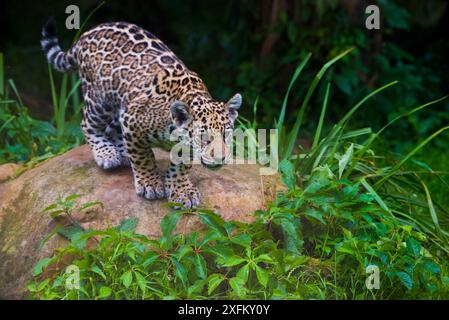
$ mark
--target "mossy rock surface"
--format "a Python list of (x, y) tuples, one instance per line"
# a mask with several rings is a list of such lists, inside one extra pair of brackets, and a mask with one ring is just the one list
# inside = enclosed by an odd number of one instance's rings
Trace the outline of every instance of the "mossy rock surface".
[[(16, 178), (0, 184), (0, 298), (23, 298), (26, 286), (34, 266), (39, 259), (51, 256), (55, 248), (62, 246), (68, 241), (60, 236), (55, 236), (41, 248), (40, 243), (54, 228), (55, 222), (42, 210), (60, 198), (74, 194), (82, 194), (79, 203), (98, 200), (104, 204), (104, 209), (98, 206), (74, 216), (85, 228), (102, 229), (120, 224), (123, 219), (134, 217), (138, 218), (137, 232), (153, 238), (160, 236), (160, 222), (170, 209), (164, 205), (166, 200), (150, 201), (139, 197), (135, 194), (131, 168), (121, 168), (110, 171), (104, 171), (97, 167), (88, 147), (84, 145), (45, 162), (25, 172)], [(199, 188), (202, 195), (202, 206), (216, 211), (226, 220), (235, 220), (243, 222), (251, 221), (255, 210), (265, 208), (268, 202), (274, 198), (277, 192), (283, 188), (278, 176), (260, 176), (259, 165), (246, 164), (242, 165), (228, 165), (217, 171), (209, 170), (199, 165), (193, 166), (191, 179)], [(192, 215), (187, 215), (179, 222), (177, 232), (188, 233), (201, 227), (197, 218)], [(169, 154), (159, 149), (154, 149), (160, 169), (166, 168), (169, 162)]]

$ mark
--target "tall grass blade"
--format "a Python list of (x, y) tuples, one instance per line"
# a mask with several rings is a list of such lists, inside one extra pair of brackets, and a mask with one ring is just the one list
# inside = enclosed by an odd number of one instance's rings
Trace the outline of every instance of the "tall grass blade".
[(337, 125), (339, 126), (343, 126), (352, 116), (365, 102), (373, 96), (389, 87), (394, 85), (398, 83), (398, 81), (393, 81), (375, 90), (367, 95), (361, 100), (348, 112), (346, 114), (338, 123)]
[(438, 233), (441, 233), (441, 228), (439, 222), (439, 221), (433, 202), (429, 191), (428, 188), (425, 183), (421, 181), (423, 188), (425, 192), (429, 210), (430, 215), (433, 222)]
[(361, 178), (360, 181), (361, 183), (365, 188), (374, 198), (381, 208), (390, 213), (391, 215), (392, 213), (392, 212), (385, 203), (382, 199), (377, 193), (369, 184), (365, 179), (366, 178)]
[[(81, 82), (81, 80), (77, 78), (77, 77), (76, 73), (71, 73), (70, 76), (70, 80), (72, 89), (68, 95), (72, 97), (72, 102), (73, 110), (75, 115), (79, 113), (81, 106), (81, 102), (79, 93), (78, 88)], [(76, 89), (74, 91), (73, 88), (74, 88)]]
[(319, 121), (317, 127), (312, 145), (312, 149), (314, 149), (318, 144), (321, 135), (322, 127), (324, 122), (324, 118), (326, 111), (330, 89), (330, 83), (328, 83), (326, 89), (324, 98), (320, 115)]
[(4, 129), (5, 127), (15, 119), (16, 119), (16, 116), (11, 116), (8, 120), (4, 122), (0, 128), (0, 134)]
[(421, 105), (417, 107), (413, 108), (413, 109), (398, 116), (393, 119), (377, 132), (378, 136), (379, 135), (391, 125), (398, 120), (402, 118), (407, 117), (427, 107), (437, 103), (446, 99), (449, 97), (449, 95), (447, 95), (440, 98)]
[(364, 135), (370, 134), (372, 133), (372, 129), (369, 127), (365, 128), (363, 128), (347, 132), (342, 135), (342, 139), (349, 139), (358, 137)]
[(326, 63), (320, 70), (315, 77), (307, 92), (302, 104), (299, 110), (294, 126), (287, 139), (287, 148), (284, 154), (283, 159), (287, 158), (291, 156), (296, 139), (300, 128), (302, 124), (303, 116), (310, 99), (321, 79), (327, 70), (336, 62), (341, 59), (355, 49), (352, 46), (351, 48), (341, 53)]
[[(444, 97), (437, 99), (414, 108), (413, 109), (402, 114), (398, 116), (392, 120), (386, 125), (378, 131), (370, 136), (366, 142), (364, 143), (364, 147), (361, 149), (356, 151), (354, 155), (364, 155), (365, 153), (376, 139), (390, 126), (395, 122), (402, 118), (409, 116), (423, 109), (439, 102), (447, 98), (449, 96), (444, 96)], [(349, 174), (353, 171), (354, 167), (355, 166), (351, 166), (350, 169), (349, 167), (345, 176), (349, 176)], [(437, 177), (441, 180), (442, 180), (439, 176)]]
[(289, 84), (287, 91), (284, 97), (281, 110), (278, 121), (277, 122), (277, 127), (279, 133), (281, 129), (284, 123), (284, 122), (286, 111), (289, 95), (292, 88), (298, 78), (305, 66), (308, 62), (311, 56), (310, 52), (303, 61), (299, 64), (294, 73)]
[(4, 71), (3, 58), (3, 54), (4, 53), (0, 52), (0, 96), (2, 96), (3, 97), (5, 92), (4, 91)]
[(399, 162), (390, 170), (390, 172), (374, 184), (374, 188), (377, 189), (386, 181), (398, 171), (404, 164), (406, 162), (412, 157), (428, 143), (440, 134), (445, 131), (449, 129), (449, 125), (438, 130), (423, 141), (420, 143)]
[(72, 43), (75, 43), (78, 39), (81, 34), (84, 30), (85, 27), (87, 23), (96, 11), (100, 9), (106, 2), (107, 1), (103, 1), (92, 10), (83, 22), (80, 28), (75, 35), (74, 39), (73, 39)]
[(54, 114), (54, 118), (56, 122), (56, 117), (59, 112), (58, 95), (56, 91), (56, 88), (53, 75), (52, 68), (51, 64), (48, 64), (49, 77), (50, 83), (51, 92), (53, 108)]
[[(421, 105), (412, 109), (412, 110), (406, 112), (400, 115), (393, 119), (373, 135), (368, 141), (365, 145), (368, 148), (376, 138), (378, 138), (381, 134), (384, 131), (394, 123), (400, 119), (407, 117), (425, 108), (444, 100), (449, 97), (448, 95), (445, 96), (440, 98)], [(361, 150), (362, 155), (364, 150)]]
[(257, 127), (257, 110), (258, 106), (259, 96), (257, 96), (254, 103), (253, 108), (253, 120), (251, 124), (251, 127), (255, 130)]
[[(73, 99), (75, 98), (73, 97), (78, 95), (78, 89), (81, 83), (81, 80), (79, 79), (72, 85), (71, 89), (67, 95), (65, 99), (64, 104), (66, 106), (68, 106), (69, 101), (72, 97), (73, 110), (73, 114), (72, 117), (76, 117), (79, 113), (81, 109), (81, 105), (79, 99)], [(77, 105), (74, 103), (78, 103)]]
[(12, 79), (9, 79), (8, 82), (9, 87), (11, 88), (16, 96), (19, 103), (19, 106), (22, 108), (24, 108), (24, 105), (20, 95), (14, 82)]
[(67, 88), (68, 74), (64, 74), (62, 78), (61, 87), (59, 97), (59, 111), (56, 115), (57, 138), (56, 139), (61, 140), (64, 134), (65, 128), (65, 116), (67, 107), (66, 100)]
[(352, 157), (354, 146), (354, 145), (352, 142), (350, 146), (347, 150), (338, 163), (339, 175), (339, 179), (341, 179), (343, 173), (346, 167), (350, 161)]

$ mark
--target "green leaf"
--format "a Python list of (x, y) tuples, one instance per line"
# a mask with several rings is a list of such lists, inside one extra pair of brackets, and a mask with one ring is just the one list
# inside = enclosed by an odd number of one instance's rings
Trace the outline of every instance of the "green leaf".
[(290, 252), (294, 253), (298, 253), (302, 249), (303, 241), (301, 238), (300, 221), (299, 219), (292, 220), (285, 218), (279, 218), (281, 219), (276, 218), (272, 222), (281, 227), (284, 238), (285, 244), (286, 249)]
[(111, 288), (104, 286), (102, 287), (101, 287), (99, 291), (99, 295), (98, 298), (106, 298), (110, 296), (112, 292)]
[(195, 271), (199, 278), (204, 279), (207, 277), (207, 273), (206, 262), (204, 258), (201, 254), (196, 254), (194, 259)]
[(215, 240), (223, 239), (223, 235), (222, 235), (218, 232), (216, 230), (212, 230), (212, 231), (207, 232), (203, 239), (202, 240), (199, 246), (200, 247), (201, 247), (206, 244), (212, 241), (217, 241)]
[(132, 218), (124, 219), (121, 223), (119, 227), (119, 230), (123, 232), (135, 232), (138, 222), (138, 218), (134, 217)]
[(327, 224), (325, 220), (323, 218), (323, 213), (319, 211), (312, 209), (307, 209), (304, 211), (304, 215), (308, 217), (312, 218), (320, 222), (325, 225)]
[(229, 282), (230, 285), (237, 297), (241, 298), (244, 297), (244, 296), (246, 292), (243, 281), (240, 278), (234, 277), (230, 279)]
[(267, 272), (262, 268), (258, 266), (256, 266), (256, 275), (259, 282), (260, 283), (266, 288), (266, 287), (268, 283), (269, 276), (268, 272)]
[(203, 251), (213, 255), (222, 260), (226, 260), (233, 255), (233, 250), (225, 245), (217, 244), (217, 245), (203, 249)]
[(99, 201), (89, 201), (91, 202), (82, 203), (84, 204), (80, 205), (79, 209), (80, 211), (85, 209), (93, 207), (94, 206), (98, 206), (96, 205), (103, 207), (103, 203)]
[(251, 246), (251, 242), (252, 240), (250, 235), (248, 234), (239, 234), (239, 235), (232, 237), (231, 238), (231, 242), (239, 245), (243, 247), (247, 248)]
[(226, 277), (224, 275), (220, 274), (212, 274), (208, 279), (208, 295), (212, 295), (211, 294), (222, 282)]
[(350, 147), (346, 150), (345, 154), (343, 155), (339, 161), (338, 165), (339, 167), (339, 178), (340, 180), (345, 169), (352, 157), (354, 144), (351, 143)]
[(95, 264), (93, 264), (90, 269), (95, 273), (99, 275), (105, 280), (106, 280), (106, 276), (102, 270)]
[(407, 237), (406, 242), (407, 249), (414, 257), (419, 256), (421, 250), (421, 246), (419, 242), (413, 238), (411, 237)]
[(186, 284), (187, 280), (187, 272), (185, 268), (176, 258), (172, 257), (171, 260), (174, 266), (175, 273), (177, 277), (181, 280), (184, 285)]
[(283, 159), (279, 164), (279, 169), (282, 175), (282, 180), (286, 186), (290, 189), (294, 189), (296, 182), (296, 176), (293, 163), (286, 159)]
[(436, 274), (440, 274), (441, 272), (441, 270), (439, 266), (435, 263), (431, 261), (425, 261), (423, 265), (424, 269), (431, 272), (432, 273)]
[(133, 278), (133, 274), (131, 270), (129, 270), (122, 274), (122, 276), (120, 278), (122, 282), (122, 283), (127, 289), (131, 285)]
[(343, 192), (344, 195), (348, 200), (352, 200), (357, 194), (360, 188), (359, 183), (355, 183), (355, 184), (344, 187)]
[(255, 260), (255, 262), (261, 262), (271, 264), (275, 263), (274, 262), (274, 261), (270, 255), (266, 254), (262, 254), (258, 256)]
[(31, 292), (36, 292), (38, 289), (36, 285), (36, 282), (31, 282), (33, 283), (28, 283), (27, 286), (27, 290)]
[(188, 254), (193, 252), (193, 250), (191, 246), (187, 245), (183, 245), (179, 247), (176, 253), (176, 256), (179, 261), (181, 261), (185, 255), (186, 256)]
[(49, 213), (50, 217), (54, 219), (55, 218), (61, 215), (66, 213), (66, 211), (61, 209), (57, 210), (56, 210)]
[(58, 206), (58, 204), (54, 203), (50, 205), (43, 209), (43, 212), (49, 211), (57, 208)]
[(163, 235), (166, 237), (170, 237), (175, 229), (179, 219), (182, 215), (178, 212), (170, 212), (164, 217), (161, 223), (161, 227)]
[(220, 264), (225, 267), (232, 267), (240, 264), (246, 261), (246, 260), (238, 256), (231, 256), (231, 257), (224, 259), (220, 259)]
[[(76, 232), (71, 235), (71, 239), (70, 239), (72, 243), (77, 249), (81, 250), (86, 248), (87, 242), (88, 237), (86, 236), (87, 234), (83, 232)], [(91, 232), (90, 234), (92, 234)]]
[(44, 269), (50, 265), (53, 261), (53, 259), (51, 258), (45, 258), (40, 260), (39, 260), (35, 267), (34, 267), (32, 275), (35, 276), (36, 276), (42, 273)]
[(192, 298), (192, 295), (201, 293), (205, 284), (205, 280), (196, 280), (193, 285), (190, 286), (187, 290), (188, 299), (192, 299), (196, 298), (193, 296)]
[(146, 281), (144, 276), (138, 272), (134, 272), (136, 278), (136, 282), (138, 286), (143, 293), (145, 293), (146, 289)]
[(136, 261), (136, 257), (135, 252), (133, 249), (129, 249), (131, 250), (127, 251), (127, 255), (133, 260), (134, 263)]
[(304, 190), (304, 193), (308, 194), (312, 194), (316, 193), (322, 189), (330, 185), (331, 181), (326, 178), (319, 176), (319, 177), (312, 179), (312, 180), (307, 186)]
[(61, 225), (57, 224), (53, 230), (48, 234), (40, 241), (39, 246), (40, 249), (43, 248), (43, 247), (47, 241), (49, 241), (52, 237), (58, 233), (58, 232), (62, 227)]
[(218, 215), (212, 212), (207, 213), (203, 211), (203, 212), (199, 214), (199, 217), (202, 222), (218, 232), (223, 235), (227, 235), (226, 229), (224, 227), (225, 221)]
[(240, 268), (236, 275), (239, 278), (245, 283), (248, 281), (249, 271), (249, 264), (247, 264)]
[(406, 273), (401, 271), (397, 271), (399, 272), (396, 272), (396, 276), (398, 277), (400, 281), (407, 289), (411, 290), (413, 287), (413, 281), (409, 274)]
[(65, 227), (60, 227), (57, 232), (57, 233), (70, 240), (71, 241), (72, 241), (76, 239), (84, 233), (85, 231), (80, 225), (76, 224), (77, 225), (72, 225)]
[(158, 253), (150, 251), (151, 252), (146, 253), (144, 260), (144, 262), (142, 264), (143, 267), (146, 268), (159, 258), (160, 255)]
[(64, 200), (67, 202), (69, 202), (81, 197), (83, 195), (76, 194), (71, 195), (67, 196)]

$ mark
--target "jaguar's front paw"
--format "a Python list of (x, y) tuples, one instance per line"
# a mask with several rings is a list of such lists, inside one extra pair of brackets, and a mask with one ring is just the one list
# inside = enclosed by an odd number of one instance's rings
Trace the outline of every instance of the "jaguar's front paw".
[(164, 198), (165, 196), (165, 190), (163, 181), (162, 177), (156, 176), (145, 178), (135, 178), (135, 187), (137, 195), (138, 195), (150, 200)]
[(166, 183), (166, 193), (168, 201), (178, 203), (181, 205), (179, 206), (175, 206), (175, 209), (190, 209), (199, 206), (200, 202), (200, 193), (198, 189), (189, 182), (179, 185), (174, 184), (170, 183)]
[(96, 162), (99, 167), (105, 170), (113, 169), (118, 167), (121, 166), (122, 160), (122, 158), (119, 152), (113, 147), (103, 146), (105, 147), (99, 148), (100, 149), (94, 151), (94, 158)]

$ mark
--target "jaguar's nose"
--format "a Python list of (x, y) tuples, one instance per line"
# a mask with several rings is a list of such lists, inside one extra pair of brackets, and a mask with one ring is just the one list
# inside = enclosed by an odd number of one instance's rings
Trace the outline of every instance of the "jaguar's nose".
[(223, 154), (218, 154), (220, 153), (215, 154), (213, 150), (212, 150), (210, 154), (210, 155), (212, 158), (214, 162), (215, 163), (219, 164), (223, 164), (226, 158), (227, 157)]
[(210, 164), (209, 164), (205, 162), (204, 161), (202, 158), (201, 162), (203, 165), (209, 169), (214, 169), (212, 170), (218, 169), (222, 167), (222, 164), (216, 164), (218, 163)]

